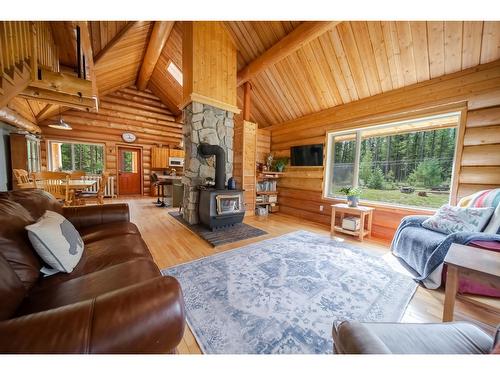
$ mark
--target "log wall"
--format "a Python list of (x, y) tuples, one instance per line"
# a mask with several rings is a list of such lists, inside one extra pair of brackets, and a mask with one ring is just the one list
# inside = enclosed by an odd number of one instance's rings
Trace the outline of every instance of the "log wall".
[[(333, 130), (344, 130), (364, 127), (376, 124), (392, 122), (400, 119), (459, 110), (466, 116), (464, 130), (459, 140), (452, 201), (470, 193), (485, 188), (494, 187), (500, 185), (500, 145), (499, 141), (500, 119), (500, 60), (459, 72), (322, 111), (267, 128), (271, 130), (271, 151), (276, 155), (289, 155), (291, 146), (309, 144), (326, 143), (326, 132)], [(284, 177), (279, 182), (280, 208), (281, 212), (323, 224), (330, 224), (331, 206), (336, 200), (322, 198), (323, 180), (323, 167), (308, 168), (288, 167)], [(373, 224), (373, 236), (389, 241), (403, 216), (414, 214), (429, 214), (433, 211), (376, 205)]]
[[(170, 113), (160, 99), (148, 91), (139, 91), (132, 87), (128, 87), (107, 95), (101, 98), (98, 113), (92, 113), (75, 110), (71, 110), (63, 113), (63, 119), (72, 126), (73, 130), (69, 131), (54, 129), (46, 126), (59, 118), (53, 118), (42, 122), (42, 168), (47, 169), (47, 140), (62, 140), (98, 143), (105, 145), (105, 156), (106, 170), (112, 175), (117, 175), (117, 146), (130, 146), (142, 148), (143, 178), (143, 194), (149, 194), (150, 190), (151, 156), (151, 146), (161, 145), (173, 147), (179, 144), (182, 133), (182, 124), (175, 121), (175, 117)], [(129, 144), (123, 142), (121, 135), (125, 132), (133, 132), (138, 139), (133, 143)]]

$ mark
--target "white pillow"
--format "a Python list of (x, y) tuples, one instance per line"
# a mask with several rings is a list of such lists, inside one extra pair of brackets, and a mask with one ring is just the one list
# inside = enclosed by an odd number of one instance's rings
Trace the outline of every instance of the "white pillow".
[(481, 232), (484, 228), (493, 213), (494, 209), (490, 207), (486, 208), (463, 208), (446, 204), (441, 207), (434, 215), (430, 217), (422, 223), (422, 227), (445, 234), (449, 234), (459, 232)]
[(81, 258), (83, 252), (84, 246), (83, 242), (78, 232), (72, 224), (63, 216), (55, 212), (47, 210), (39, 219), (36, 223), (24, 227), (28, 232), (29, 238), (35, 250), (44, 261), (55, 270), (62, 272), (70, 273), (78, 263)]
[(497, 234), (500, 228), (500, 203), (499, 203), (496, 208), (488, 224), (484, 230), (483, 232), (485, 233), (492, 234)]

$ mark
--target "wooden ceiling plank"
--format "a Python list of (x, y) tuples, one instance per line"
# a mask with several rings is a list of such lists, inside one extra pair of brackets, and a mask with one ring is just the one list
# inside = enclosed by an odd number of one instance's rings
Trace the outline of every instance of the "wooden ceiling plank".
[(427, 24), (428, 41), (429, 59), (429, 67), (431, 79), (441, 76), (445, 74), (444, 63), (445, 54), (444, 51), (444, 22), (440, 21), (428, 21)]
[(313, 95), (318, 99), (319, 106), (318, 110), (334, 105), (335, 101), (328, 89), (319, 64), (312, 60), (315, 60), (310, 44), (306, 45), (297, 52), (297, 55), (307, 78), (311, 85), (313, 91)]
[(293, 102), (297, 103), (295, 113), (300, 117), (304, 115), (308, 111), (312, 111), (306, 96), (305, 95), (304, 90), (300, 90), (296, 89), (302, 84), (297, 79), (296, 74), (290, 74), (291, 70), (290, 66), (289, 61), (292, 57), (288, 57), (275, 65), (276, 70), (281, 80), (284, 84), (285, 90), (285, 96), (290, 99), (294, 98)]
[(316, 22), (305, 22), (270, 48), (238, 72), (238, 86), (251, 79), (269, 66), (277, 63), (287, 56), (296, 51), (306, 44), (315, 39), (328, 30), (334, 27), (339, 22), (329, 22), (320, 21)]
[(291, 96), (287, 95), (286, 91), (278, 73), (275, 66), (273, 66), (266, 70), (262, 75), (263, 80), (267, 81), (267, 85), (270, 89), (268, 92), (272, 94), (274, 103), (278, 110), (282, 109), (282, 118), (293, 118), (295, 115), (294, 109), (297, 105)]
[(386, 46), (386, 50), (389, 61), (389, 66), (391, 71), (391, 75), (394, 89), (399, 88), (404, 86), (404, 79), (403, 70), (397, 32), (396, 23), (392, 21), (388, 21), (386, 22), (382, 22), (382, 28), (385, 42)]
[(447, 21), (444, 23), (445, 27), (445, 53), (444, 57), (445, 69), (445, 74), (450, 74), (462, 70), (462, 37), (463, 21)]
[(171, 21), (156, 21), (153, 28), (146, 51), (137, 79), (137, 87), (140, 91), (145, 89), (153, 73), (155, 67), (169, 37), (173, 28), (175, 22)]
[(301, 63), (298, 55), (295, 54), (290, 56), (285, 60), (289, 63), (291, 68), (288, 74), (293, 74), (297, 78), (298, 84), (295, 89), (303, 90), (305, 94), (311, 110), (312, 112), (317, 111), (320, 105), (314, 93), (310, 83), (307, 78), (305, 71), (302, 66), (300, 66)]
[(412, 37), (409, 22), (407, 21), (397, 21), (396, 26), (398, 39), (400, 52), (404, 83), (405, 86), (413, 84), (417, 82), (417, 77), (416, 72)]
[[(131, 21), (124, 27), (99, 51), (94, 58), (94, 64), (98, 64), (101, 59), (120, 41), (123, 37), (138, 21)], [(100, 29), (106, 28), (106, 23), (101, 21)], [(103, 33), (101, 30), (101, 41), (102, 43), (103, 37)]]
[(350, 22), (344, 22), (339, 25), (338, 29), (339, 35), (353, 78), (360, 98), (364, 98), (370, 96), (370, 93), (364, 70), (362, 64), (360, 56), (356, 47), (356, 42)]
[(349, 64), (337, 29), (335, 28), (325, 34), (329, 37), (331, 43), (334, 49), (337, 60), (341, 71), (340, 71), (346, 83), (346, 86), (350, 97), (350, 101), (354, 101), (359, 99), (359, 96)]
[(462, 69), (466, 69), (480, 64), (481, 50), (481, 42), (483, 31), (483, 21), (465, 21), (463, 28), (462, 60)]
[(415, 65), (416, 77), (417, 82), (421, 82), (430, 79), (429, 64), (428, 44), (427, 35), (427, 26), (425, 21), (409, 21), (410, 27), (411, 35), (413, 43), (413, 52)]
[(333, 105), (343, 104), (343, 100), (339, 90), (339, 87), (336, 82), (329, 63), (329, 59), (326, 55), (321, 43), (320, 38), (317, 38), (309, 44), (311, 50), (316, 62), (320, 68), (320, 72), (322, 76), (325, 81), (327, 90), (331, 93), (331, 98)]
[(382, 91), (376, 63), (372, 46), (370, 40), (367, 23), (363, 21), (350, 22), (353, 31), (357, 49), (361, 59), (361, 63), (367, 80), (369, 90), (371, 95), (376, 95)]
[(496, 21), (484, 21), (482, 44), (481, 51), (481, 64), (487, 63), (499, 58), (500, 52), (500, 22)]
[(381, 23), (377, 21), (367, 22), (369, 37), (372, 47), (376, 64), (382, 92), (386, 92), (392, 90), (393, 88), (391, 75), (386, 49), (383, 33)]

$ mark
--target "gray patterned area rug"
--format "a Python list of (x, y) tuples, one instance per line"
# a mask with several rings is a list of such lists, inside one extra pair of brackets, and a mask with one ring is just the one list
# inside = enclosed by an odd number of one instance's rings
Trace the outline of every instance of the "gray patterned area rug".
[(174, 218), (206, 241), (211, 245), (215, 247), (224, 244), (235, 242), (242, 240), (260, 236), (267, 234), (267, 232), (244, 223), (240, 223), (213, 231), (200, 224), (196, 224), (192, 225), (185, 221), (180, 213), (175, 211), (169, 211), (169, 215)]
[(394, 271), (381, 257), (345, 243), (339, 242), (328, 237), (305, 231), (298, 231), (163, 270), (163, 275), (172, 275), (179, 280), (183, 290), (186, 306), (188, 323), (203, 352), (212, 354), (261, 353), (329, 353), (333, 352), (331, 332), (335, 320), (352, 320), (382, 322), (396, 322), (400, 320), (417, 286), (411, 277)]

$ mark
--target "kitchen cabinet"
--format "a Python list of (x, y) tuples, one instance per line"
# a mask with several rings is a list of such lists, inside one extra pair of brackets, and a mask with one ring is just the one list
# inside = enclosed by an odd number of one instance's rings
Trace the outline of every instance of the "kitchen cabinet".
[(151, 152), (151, 168), (152, 170), (159, 169), (165, 169), (169, 167), (168, 163), (169, 155), (170, 157), (169, 148), (165, 147), (152, 147)]
[(169, 156), (172, 157), (184, 158), (185, 154), (184, 150), (180, 149), (170, 149), (170, 153)]

